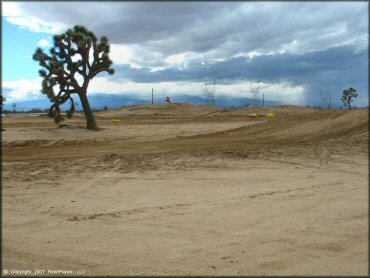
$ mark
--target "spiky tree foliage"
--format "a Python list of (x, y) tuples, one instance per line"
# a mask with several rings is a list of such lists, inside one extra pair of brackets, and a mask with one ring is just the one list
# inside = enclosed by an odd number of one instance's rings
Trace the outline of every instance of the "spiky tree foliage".
[(4, 103), (6, 100), (6, 99), (2, 94), (0, 97), (0, 110), (1, 114), (3, 111), (3, 107)]
[[(53, 36), (54, 47), (50, 49), (50, 55), (45, 54), (41, 48), (37, 48), (33, 56), (34, 60), (38, 61), (42, 68), (39, 72), (40, 76), (43, 77), (42, 86), (42, 93), (46, 95), (52, 103), (48, 113), (49, 117), (52, 117), (57, 124), (64, 119), (61, 113), (61, 105), (67, 102), (70, 102), (70, 107), (66, 114), (68, 118), (72, 117), (75, 107), (73, 94), (78, 94), (83, 108), (87, 123), (87, 128), (93, 130), (97, 130), (98, 128), (87, 97), (87, 90), (89, 83), (95, 76), (101, 72), (107, 72), (111, 75), (115, 73), (112, 67), (112, 62), (109, 58), (109, 54), (110, 48), (107, 37), (104, 36), (98, 41), (94, 33), (81, 26), (77, 25), (62, 34)], [(57, 91), (54, 90), (57, 86)]]
[(357, 98), (358, 94), (355, 88), (350, 87), (350, 88), (343, 91), (341, 100), (344, 106), (348, 107), (351, 111), (351, 102), (353, 101), (352, 98)]

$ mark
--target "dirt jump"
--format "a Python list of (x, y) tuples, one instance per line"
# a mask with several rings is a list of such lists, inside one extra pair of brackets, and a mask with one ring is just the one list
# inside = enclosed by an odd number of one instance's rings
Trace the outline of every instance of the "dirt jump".
[[(95, 113), (100, 132), (86, 130), (84, 115), (77, 115), (58, 128), (45, 114), (35, 117), (5, 115), (2, 119), (2, 163), (3, 269), (10, 270), (69, 270), (73, 277), (82, 271), (86, 275), (236, 275), (240, 276), (265, 275), (299, 275), (368, 276), (368, 109), (345, 110), (335, 109), (321, 110), (292, 106), (253, 107), (234, 110), (221, 109), (217, 107), (170, 103), (169, 104), (133, 106)], [(269, 112), (274, 118), (265, 118)]]

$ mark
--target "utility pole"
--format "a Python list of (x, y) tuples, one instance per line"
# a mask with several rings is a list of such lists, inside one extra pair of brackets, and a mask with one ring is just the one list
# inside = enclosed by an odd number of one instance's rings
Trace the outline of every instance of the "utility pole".
[(206, 83), (208, 82), (204, 81), (204, 88), (207, 100), (207, 105), (211, 104), (214, 105), (214, 99), (216, 87), (216, 81), (215, 79), (214, 83)]
[(257, 87), (254, 87), (253, 90), (253, 96), (255, 103), (256, 106), (259, 105), (259, 88), (260, 84), (262, 81), (263, 80), (259, 79), (255, 81), (257, 83)]
[(261, 106), (264, 106), (264, 92), (263, 95), (263, 105)]
[(152, 87), (152, 105), (154, 102), (154, 89)]

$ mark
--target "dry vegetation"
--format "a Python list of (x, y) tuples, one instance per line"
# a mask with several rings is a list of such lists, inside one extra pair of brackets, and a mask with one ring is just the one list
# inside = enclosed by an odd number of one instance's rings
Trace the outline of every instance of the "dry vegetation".
[[(96, 114), (97, 123), (103, 129), (98, 132), (86, 130), (84, 117), (76, 116), (60, 129), (44, 116), (34, 117), (4, 117), (2, 137), (3, 269), (85, 269), (88, 275), (368, 275), (368, 110), (316, 110), (291, 106), (259, 107), (236, 110), (221, 110), (212, 106), (196, 106), (184, 104), (167, 105), (137, 106), (100, 112)], [(261, 116), (266, 113), (275, 113), (276, 119), (268, 120)], [(249, 118), (249, 113), (257, 113), (261, 117)]]

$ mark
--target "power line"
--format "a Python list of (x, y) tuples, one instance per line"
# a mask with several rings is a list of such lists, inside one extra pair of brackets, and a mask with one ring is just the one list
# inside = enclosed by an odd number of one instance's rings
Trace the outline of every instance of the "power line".
[(211, 104), (214, 105), (215, 101), (214, 99), (216, 90), (216, 80), (212, 83), (206, 83), (208, 82), (204, 81), (204, 89), (207, 101), (207, 105)]
[(260, 85), (259, 84), (263, 81), (260, 78), (254, 82), (258, 83), (257, 84), (257, 87), (251, 87), (251, 91), (252, 97), (254, 100), (254, 104), (257, 106), (259, 103), (259, 87)]

